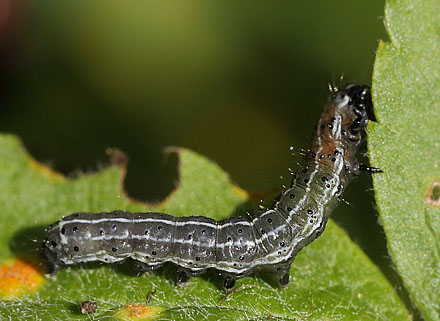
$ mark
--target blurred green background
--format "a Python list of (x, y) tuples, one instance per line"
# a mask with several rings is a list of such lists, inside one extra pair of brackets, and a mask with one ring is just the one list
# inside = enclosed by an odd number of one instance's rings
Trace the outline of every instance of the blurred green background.
[[(118, 147), (130, 157), (125, 186), (131, 196), (141, 200), (158, 201), (168, 194), (176, 182), (175, 162), (166, 161), (163, 152), (164, 147), (172, 145), (187, 147), (211, 158), (224, 168), (238, 185), (253, 192), (262, 192), (277, 188), (288, 179), (288, 167), (295, 168), (297, 159), (290, 154), (289, 147), (307, 148), (313, 128), (328, 94), (328, 83), (336, 85), (352, 81), (370, 83), (376, 47), (379, 39), (387, 40), (382, 19), (384, 0), (358, 1), (340, 0), (259, 2), (255, 1), (99, 1), (28, 1), (2, 0), (0, 6), (0, 131), (18, 134), (32, 155), (40, 161), (68, 175), (97, 170), (109, 161), (105, 151), (107, 147)], [(333, 217), (384, 271), (393, 283), (397, 282), (386, 252), (384, 235), (378, 224), (369, 175), (365, 175), (350, 186), (345, 197), (351, 205), (341, 204)]]

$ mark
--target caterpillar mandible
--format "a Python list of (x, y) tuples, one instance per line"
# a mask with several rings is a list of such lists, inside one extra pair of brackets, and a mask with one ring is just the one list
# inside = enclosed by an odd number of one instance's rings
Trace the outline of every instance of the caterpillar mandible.
[(202, 274), (209, 268), (217, 269), (223, 277), (225, 290), (233, 288), (236, 280), (250, 274), (257, 269), (273, 273), (281, 286), (287, 286), (289, 282), (290, 267), (299, 251), (321, 235), (332, 211), (337, 205), (341, 195), (351, 180), (363, 171), (380, 173), (380, 169), (364, 166), (357, 161), (356, 153), (365, 134), (368, 120), (375, 121), (369, 86), (349, 83), (344, 89), (333, 92), (325, 105), (309, 150), (304, 157), (304, 164), (293, 176), (290, 188), (284, 191), (270, 209), (256, 211), (249, 217), (233, 217), (220, 221), (201, 216), (177, 217), (162, 213), (133, 213), (122, 211), (99, 213), (76, 213), (64, 217), (47, 228), (42, 254), (50, 272), (55, 273), (61, 266), (91, 261), (114, 263), (130, 258), (146, 271), (156, 269), (166, 262), (173, 262), (177, 267), (179, 281), (186, 282), (192, 276)]

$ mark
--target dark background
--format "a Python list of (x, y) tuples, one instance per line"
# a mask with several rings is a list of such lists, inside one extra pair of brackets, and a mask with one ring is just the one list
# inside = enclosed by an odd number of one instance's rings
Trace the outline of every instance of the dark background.
[[(328, 94), (328, 84), (339, 85), (346, 82), (370, 82), (378, 39), (388, 40), (383, 25), (383, 0), (359, 1), (340, 0), (330, 1), (282, 1), (261, 3), (256, 1), (159, 1), (47, 1), (0, 0), (0, 131), (18, 134), (30, 152), (36, 159), (72, 177), (81, 172), (95, 171), (108, 162), (106, 147), (118, 147), (130, 157), (125, 187), (130, 195), (141, 200), (158, 201), (167, 195), (176, 183), (175, 162), (164, 161), (163, 148), (172, 145), (190, 148), (216, 161), (239, 186), (254, 192), (264, 192), (281, 186), (289, 176), (287, 167), (297, 167), (288, 147), (307, 148), (313, 128)], [(381, 268), (396, 287), (400, 285), (386, 251), (385, 240), (376, 213), (369, 175), (364, 175), (350, 186), (344, 198), (351, 204), (341, 204), (333, 217)]]

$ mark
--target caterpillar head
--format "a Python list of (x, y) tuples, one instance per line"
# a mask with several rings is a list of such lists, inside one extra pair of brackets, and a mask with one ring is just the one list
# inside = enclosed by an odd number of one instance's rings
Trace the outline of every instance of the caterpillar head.
[(357, 84), (353, 83), (351, 84), (347, 84), (344, 88), (334, 92), (330, 99), (336, 103), (341, 111), (345, 114), (349, 112), (353, 113), (353, 119), (357, 118), (362, 119), (366, 122), (369, 120), (376, 121), (371, 96), (371, 91), (369, 86), (362, 84)]
[(362, 84), (348, 84), (342, 89), (334, 93), (331, 97), (328, 105), (329, 115), (340, 115), (342, 118), (342, 132), (345, 138), (352, 144), (358, 145), (363, 137), (369, 120), (376, 121), (373, 108), (371, 97), (370, 87)]
[(376, 117), (375, 117), (372, 103), (371, 92), (370, 87), (366, 85), (360, 84), (348, 84), (344, 89), (345, 94), (350, 98), (349, 103), (358, 115), (366, 115), (368, 119), (372, 121), (376, 121)]

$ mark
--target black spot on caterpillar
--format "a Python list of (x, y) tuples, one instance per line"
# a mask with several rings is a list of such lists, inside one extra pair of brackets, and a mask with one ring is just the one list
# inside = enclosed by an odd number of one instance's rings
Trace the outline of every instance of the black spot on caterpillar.
[(365, 134), (368, 121), (375, 120), (369, 87), (365, 85), (349, 84), (342, 90), (333, 93), (325, 105), (309, 150), (304, 157), (304, 164), (295, 174), (290, 187), (282, 193), (271, 208), (257, 211), (249, 217), (233, 217), (220, 221), (205, 217), (175, 217), (162, 213), (133, 213), (122, 211), (99, 213), (79, 213), (68, 215), (47, 228), (43, 251), (44, 259), (51, 271), (55, 272), (60, 266), (92, 261), (112, 263), (131, 258), (145, 271), (156, 269), (166, 262), (171, 262), (178, 266), (179, 281), (188, 281), (190, 276), (202, 274), (209, 268), (217, 269), (224, 278), (224, 286), (227, 290), (233, 287), (236, 279), (246, 276), (257, 270), (264, 270), (274, 274), (282, 287), (288, 285), (290, 267), (298, 252), (322, 234), (331, 213), (338, 203), (340, 197), (349, 182), (362, 171), (379, 172), (379, 169), (364, 166), (357, 161), (356, 153)]

